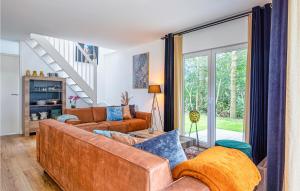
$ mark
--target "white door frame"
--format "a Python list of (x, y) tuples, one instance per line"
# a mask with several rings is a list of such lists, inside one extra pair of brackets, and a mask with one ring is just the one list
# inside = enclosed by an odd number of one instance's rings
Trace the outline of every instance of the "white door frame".
[[(235, 44), (227, 46), (220, 47), (206, 50), (183, 54), (183, 65), (182, 63), (183, 79), (182, 94), (183, 99), (181, 103), (182, 104), (182, 108), (184, 108), (184, 61), (186, 58), (198, 56), (203, 56), (207, 55), (208, 57), (208, 101), (207, 124), (208, 124), (207, 129), (208, 133), (207, 134), (207, 143), (203, 142), (200, 141), (200, 146), (207, 148), (208, 148), (214, 145), (216, 140), (216, 102), (215, 98), (216, 86), (215, 82), (216, 76), (216, 54), (218, 53), (227, 52), (235, 50), (243, 49), (248, 47), (247, 43), (238, 43), (240, 44)], [(182, 126), (183, 128), (185, 124), (185, 120), (183, 116), (182, 124), (183, 122)], [(185, 134), (184, 130), (186, 129), (182, 128), (182, 134)], [(184, 116), (184, 114), (181, 115)]]
[[(207, 102), (208, 101), (207, 124), (207, 142), (199, 141), (200, 146), (207, 148), (210, 146), (211, 132), (209, 126), (210, 128), (211, 123), (209, 119), (210, 107), (209, 105), (210, 101), (210, 82), (211, 84), (210, 80), (211, 66), (210, 67), (211, 59), (211, 51), (209, 50), (204, 50), (206, 51), (201, 51), (197, 52), (189, 53), (183, 55), (183, 62), (182, 66), (183, 76), (182, 96), (183, 94), (182, 104), (183, 112), (184, 110), (184, 90), (185, 84), (184, 77), (184, 60), (188, 58), (195, 57), (207, 56), (208, 58), (208, 98)], [(183, 117), (182, 124), (183, 122), (182, 127), (185, 127), (185, 117)], [(183, 129), (182, 131), (184, 135), (185, 133), (185, 128), (181, 128)], [(183, 116), (185, 115), (183, 114), (182, 114)]]

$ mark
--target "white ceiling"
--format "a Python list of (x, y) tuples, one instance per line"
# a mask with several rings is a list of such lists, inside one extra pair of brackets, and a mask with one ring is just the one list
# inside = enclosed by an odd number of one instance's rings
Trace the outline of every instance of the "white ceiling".
[(187, 28), (227, 16), (248, 10), (257, 5), (263, 5), (270, 0), (1, 0), (1, 35), (3, 39), (16, 40), (24, 39), (29, 33), (37, 33), (65, 39), (89, 43), (109, 48), (118, 49), (132, 46), (158, 39), (165, 34)]

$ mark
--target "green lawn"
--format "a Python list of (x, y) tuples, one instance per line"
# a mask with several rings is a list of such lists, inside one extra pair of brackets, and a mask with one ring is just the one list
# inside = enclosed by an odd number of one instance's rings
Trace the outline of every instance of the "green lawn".
[[(217, 129), (221, 129), (233, 131), (238, 132), (243, 132), (243, 119), (239, 119), (223, 118), (218, 117), (216, 120), (216, 127)], [(197, 124), (198, 128), (198, 132), (200, 130), (203, 130), (207, 128), (207, 115), (205, 114), (201, 114), (200, 119), (200, 120)], [(191, 123), (189, 119), (189, 115), (187, 114), (185, 114), (185, 132), (188, 133), (189, 133)], [(191, 132), (196, 132), (196, 129), (194, 124)]]

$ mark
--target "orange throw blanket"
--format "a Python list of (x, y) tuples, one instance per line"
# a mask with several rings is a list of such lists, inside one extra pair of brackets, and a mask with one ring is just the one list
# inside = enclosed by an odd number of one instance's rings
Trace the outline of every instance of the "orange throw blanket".
[(211, 191), (253, 191), (260, 181), (261, 177), (259, 172), (255, 165), (244, 153), (238, 150), (217, 146), (206, 150), (193, 159), (184, 162), (176, 166), (173, 170), (173, 177), (177, 179), (184, 176), (191, 176), (198, 179), (209, 187)]

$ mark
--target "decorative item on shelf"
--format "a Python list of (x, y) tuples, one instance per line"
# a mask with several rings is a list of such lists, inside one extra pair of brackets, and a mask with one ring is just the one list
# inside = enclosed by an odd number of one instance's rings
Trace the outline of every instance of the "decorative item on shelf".
[(56, 105), (58, 101), (57, 99), (49, 99), (48, 101), (47, 99), (47, 104), (52, 105)]
[(40, 71), (39, 77), (45, 77), (44, 74), (44, 72), (42, 71)]
[(189, 136), (190, 136), (193, 125), (195, 125), (196, 131), (196, 139), (197, 143), (196, 144), (199, 149), (199, 143), (198, 130), (197, 123), (199, 122), (200, 118), (200, 113), (198, 111), (194, 110), (193, 110), (189, 112), (189, 118), (191, 122), (190, 130), (189, 132)]
[(154, 129), (152, 130), (151, 128), (149, 131), (150, 134), (150, 131), (154, 131), (155, 130), (153, 126), (153, 121), (157, 130), (158, 130), (156, 122), (155, 112), (157, 108), (158, 112), (158, 113), (160, 121), (161, 126), (163, 129), (163, 126), (160, 110), (156, 94), (159, 93), (161, 93), (161, 89), (160, 85), (149, 85), (148, 88), (148, 93), (152, 93), (154, 94), (153, 97), (151, 112), (152, 117), (151, 118), (151, 127), (149, 127)]
[(38, 100), (37, 103), (37, 105), (46, 105), (46, 100)]
[(30, 77), (31, 75), (30, 70), (26, 70), (26, 74), (25, 75), (26, 77)]
[(52, 109), (51, 112), (51, 118), (56, 119), (58, 119), (56, 118), (62, 114), (61, 109)]
[(43, 120), (43, 119), (47, 119), (48, 112), (39, 112), (40, 114), (40, 119)]
[(48, 73), (48, 77), (58, 77), (58, 74), (56, 73)]
[(31, 115), (31, 119), (34, 121), (37, 121), (38, 119), (38, 117), (36, 113), (32, 113)]
[(69, 96), (68, 100), (69, 98), (69, 102), (71, 106), (71, 108), (76, 108), (77, 99), (78, 100), (81, 98), (78, 96)]
[(38, 75), (37, 76), (37, 71), (34, 70), (32, 74), (33, 77), (37, 77)]
[(122, 92), (121, 99), (121, 105), (124, 106), (129, 105), (129, 103), (132, 98), (133, 97), (129, 97), (129, 95), (127, 91), (126, 90), (123, 94)]

